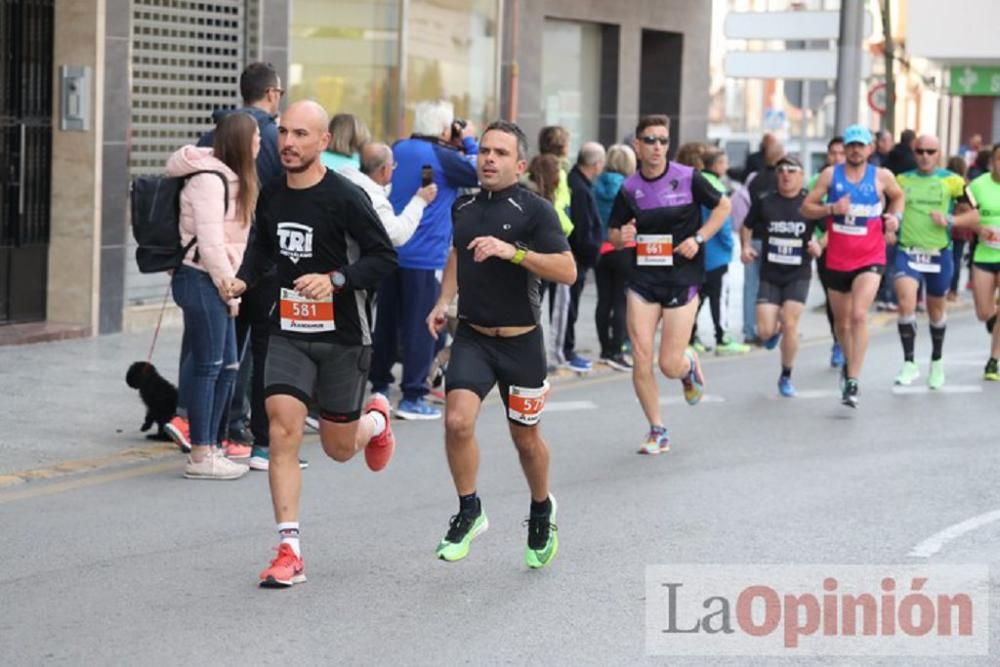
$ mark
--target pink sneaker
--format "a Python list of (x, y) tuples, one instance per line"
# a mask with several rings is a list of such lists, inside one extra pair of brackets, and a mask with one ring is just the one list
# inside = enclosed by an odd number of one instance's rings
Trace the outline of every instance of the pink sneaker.
[(372, 438), (365, 449), (365, 457), (368, 467), (373, 471), (379, 471), (385, 468), (393, 454), (395, 443), (391, 425), (390, 412), (391, 408), (387, 398), (383, 394), (376, 393), (371, 395), (370, 399), (364, 410), (364, 414), (373, 411), (381, 413), (385, 417), (386, 427), (382, 434)]
[(271, 561), (270, 566), (259, 575), (260, 586), (264, 588), (288, 588), (295, 584), (306, 582), (304, 571), (304, 561), (296, 555), (291, 546), (287, 544), (282, 544), (277, 549), (278, 553), (275, 559)]
[(183, 453), (191, 453), (190, 429), (188, 420), (180, 416), (174, 416), (163, 428)]
[(248, 445), (243, 445), (227, 439), (228, 440), (223, 440), (222, 446), (226, 457), (232, 459), (243, 459), (250, 458), (252, 451), (252, 447)]

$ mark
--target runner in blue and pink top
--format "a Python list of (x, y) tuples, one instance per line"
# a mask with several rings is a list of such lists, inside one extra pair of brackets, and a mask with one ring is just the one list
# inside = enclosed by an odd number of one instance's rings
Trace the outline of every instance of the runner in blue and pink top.
[[(683, 381), (685, 399), (691, 406), (699, 402), (703, 394), (704, 381), (696, 353), (687, 347), (697, 312), (699, 288), (705, 277), (702, 245), (720, 229), (730, 211), (730, 202), (695, 169), (668, 161), (669, 117), (654, 115), (641, 118), (636, 129), (635, 149), (641, 164), (640, 169), (625, 181), (615, 200), (609, 220), (609, 241), (618, 249), (635, 241), (632, 271), (627, 283), (627, 322), (634, 357), (633, 382), (637, 396), (650, 425), (650, 432), (638, 451), (644, 455), (669, 451), (669, 439), (662, 420), (653, 362), (653, 346), (659, 323), (663, 322), (658, 365), (666, 377)], [(702, 220), (702, 206), (712, 211), (707, 220)]]
[(852, 125), (844, 133), (846, 163), (823, 171), (802, 205), (801, 213), (808, 218), (824, 218), (827, 231), (826, 271), (828, 292), (834, 316), (837, 338), (843, 346), (846, 361), (842, 368), (842, 403), (850, 407), (858, 407), (858, 381), (868, 344), (867, 313), (876, 295), (886, 262), (885, 243), (893, 242), (904, 205), (904, 196), (891, 171), (867, 163), (872, 141), (871, 131), (860, 125)]

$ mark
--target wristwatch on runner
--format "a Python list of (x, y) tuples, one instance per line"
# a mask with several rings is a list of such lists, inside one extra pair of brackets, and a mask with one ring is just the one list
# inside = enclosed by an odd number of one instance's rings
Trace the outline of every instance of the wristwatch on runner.
[(700, 233), (696, 233), (694, 237), (695, 242), (700, 246), (704, 245), (705, 240), (701, 234)]
[(528, 251), (528, 249), (526, 245), (518, 241), (515, 245), (516, 250), (514, 254), (509, 261), (514, 264), (518, 265), (522, 263)]
[(329, 274), (331, 284), (335, 291), (341, 290), (345, 287), (346, 283), (346, 276), (337, 269)]

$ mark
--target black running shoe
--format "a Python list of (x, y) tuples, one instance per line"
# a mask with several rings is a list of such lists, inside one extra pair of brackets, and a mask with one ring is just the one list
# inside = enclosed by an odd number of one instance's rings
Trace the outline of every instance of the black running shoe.
[(842, 397), (842, 401), (843, 405), (854, 408), (856, 408), (858, 403), (858, 397), (859, 389), (857, 380), (850, 378), (845, 381)]

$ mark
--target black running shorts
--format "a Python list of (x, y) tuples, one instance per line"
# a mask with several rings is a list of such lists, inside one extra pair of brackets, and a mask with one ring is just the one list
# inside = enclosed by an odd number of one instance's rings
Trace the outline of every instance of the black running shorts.
[(825, 273), (825, 285), (827, 289), (843, 293), (848, 293), (852, 291), (854, 279), (860, 275), (867, 273), (873, 273), (880, 276), (884, 274), (886, 267), (884, 264), (873, 264), (850, 271), (843, 271), (827, 270)]
[(804, 304), (807, 298), (810, 284), (809, 278), (795, 280), (781, 285), (762, 279), (760, 280), (756, 304), (770, 304), (780, 306), (787, 301), (794, 301)]
[(544, 386), (547, 372), (543, 335), (540, 326), (522, 335), (511, 337), (493, 337), (482, 334), (463, 322), (459, 322), (452, 347), (445, 380), (447, 392), (459, 389), (472, 390), (481, 400), (487, 396), (495, 384), (499, 385), (500, 392), (509, 419), (513, 420), (509, 408), (509, 397), (512, 386), (536, 391)]
[(371, 346), (349, 346), (328, 342), (310, 342), (299, 339), (293, 339), (272, 333), (269, 341), (265, 372), (265, 396), (288, 395), (296, 398), (306, 405), (310, 405), (314, 396), (319, 407), (321, 417), (329, 421), (344, 423), (359, 420), (364, 397), (365, 384), (371, 362), (372, 350)]

